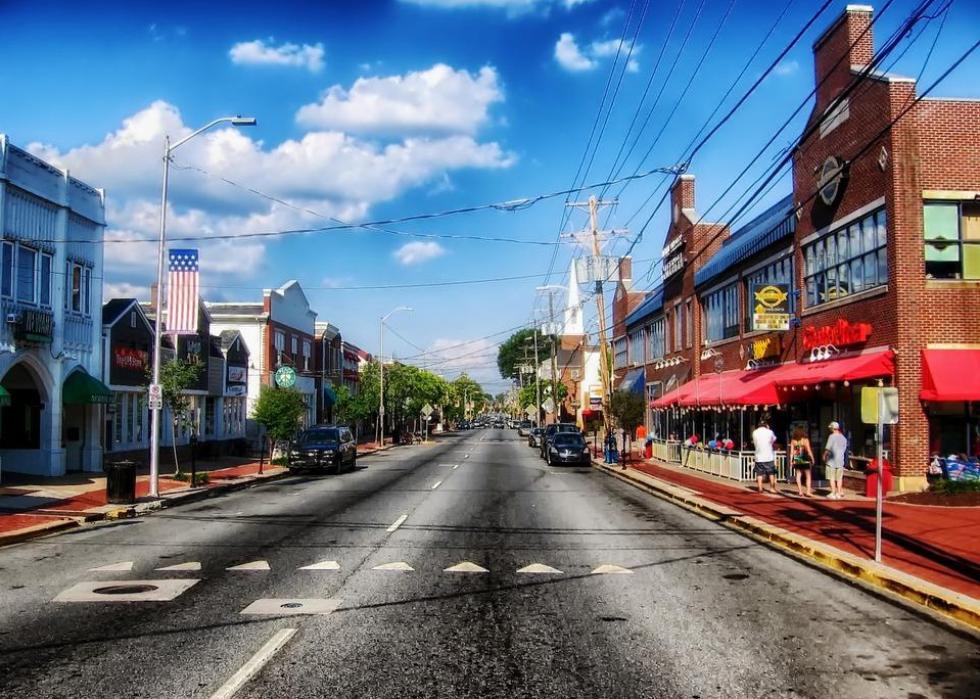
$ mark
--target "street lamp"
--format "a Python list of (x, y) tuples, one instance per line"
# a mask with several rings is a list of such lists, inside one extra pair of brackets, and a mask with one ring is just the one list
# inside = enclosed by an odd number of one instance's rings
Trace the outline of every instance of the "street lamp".
[[(255, 118), (235, 116), (218, 118), (214, 120), (171, 145), (169, 136), (165, 137), (163, 160), (163, 174), (157, 268), (157, 292), (154, 304), (155, 319), (153, 361), (153, 386), (159, 386), (160, 381), (163, 273), (166, 238), (166, 215), (170, 162), (172, 154), (177, 148), (198, 135), (221, 123), (229, 123), (236, 126), (253, 126), (257, 123)], [(159, 494), (159, 437), (162, 402), (150, 409), (150, 484), (149, 495), (156, 498)]]
[(383, 366), (384, 361), (383, 346), (383, 331), (386, 320), (392, 315), (400, 311), (413, 312), (412, 308), (405, 306), (399, 306), (391, 311), (387, 314), (381, 317), (379, 331), (379, 354), (380, 358), (379, 365), (379, 438), (379, 448), (384, 446), (384, 391)]

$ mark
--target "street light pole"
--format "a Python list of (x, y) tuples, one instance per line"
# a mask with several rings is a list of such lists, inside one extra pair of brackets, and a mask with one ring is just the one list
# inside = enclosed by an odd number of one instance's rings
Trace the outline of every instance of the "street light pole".
[[(252, 126), (257, 123), (255, 118), (235, 116), (218, 118), (212, 121), (171, 145), (169, 136), (165, 136), (163, 159), (163, 172), (159, 239), (158, 246), (156, 298), (154, 302), (155, 318), (152, 381), (153, 385), (160, 386), (161, 347), (162, 341), (162, 305), (164, 256), (166, 240), (166, 213), (168, 192), (170, 160), (173, 152), (182, 145), (198, 135), (220, 123), (230, 123), (237, 126)], [(159, 497), (159, 456), (160, 424), (162, 409), (162, 404), (150, 409), (150, 473), (149, 496)]]
[(399, 306), (387, 314), (381, 317), (379, 329), (379, 389), (379, 442), (378, 447), (383, 449), (384, 443), (384, 373), (383, 332), (385, 321), (393, 314), (400, 311), (412, 311), (412, 308), (404, 306)]

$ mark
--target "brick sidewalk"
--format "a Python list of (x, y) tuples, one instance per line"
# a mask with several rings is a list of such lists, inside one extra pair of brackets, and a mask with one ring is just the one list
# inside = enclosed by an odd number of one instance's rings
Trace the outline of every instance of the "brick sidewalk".
[[(865, 498), (837, 501), (822, 497), (800, 498), (786, 490), (780, 495), (757, 494), (754, 484), (739, 484), (675, 467), (649, 461), (632, 463), (631, 467), (659, 479), (696, 492), (699, 496), (770, 524), (861, 557), (874, 558), (875, 503)], [(933, 507), (890, 502), (886, 501), (884, 506), (882, 557), (884, 563), (909, 574), (980, 600), (980, 507)]]

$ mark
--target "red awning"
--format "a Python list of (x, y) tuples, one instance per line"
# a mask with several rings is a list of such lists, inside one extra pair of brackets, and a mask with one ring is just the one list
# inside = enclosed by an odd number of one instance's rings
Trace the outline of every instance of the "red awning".
[(651, 403), (651, 407), (658, 408), (677, 405), (688, 407), (706, 406), (753, 405), (775, 404), (779, 402), (775, 388), (770, 378), (771, 370), (733, 370), (716, 374), (707, 374), (688, 382)]
[(771, 371), (772, 380), (778, 387), (813, 386), (827, 382), (859, 381), (866, 379), (894, 376), (894, 353), (888, 349), (879, 349), (855, 355), (826, 361), (816, 362), (785, 364)]
[(920, 399), (925, 401), (944, 402), (980, 401), (980, 349), (926, 349), (921, 352), (922, 384)]

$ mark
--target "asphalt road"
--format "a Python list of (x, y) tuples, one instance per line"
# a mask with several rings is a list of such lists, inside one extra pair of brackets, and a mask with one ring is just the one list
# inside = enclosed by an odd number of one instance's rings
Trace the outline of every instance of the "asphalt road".
[[(141, 518), (87, 528), (0, 550), (0, 697), (365, 697), (702, 697), (980, 697), (980, 644), (588, 468), (549, 468), (510, 430), (482, 430), (443, 438), (434, 446), (403, 447), (360, 460), (361, 470), (339, 476), (297, 477)], [(78, 592), (78, 584), (144, 580), (161, 589), (174, 580), (198, 581), (169, 601), (120, 601), (112, 594), (95, 593), (96, 601), (59, 601)], [(461, 561), (476, 564), (487, 572), (446, 572)], [(157, 567), (200, 562), (201, 570), (159, 571)], [(130, 562), (132, 570), (90, 571), (93, 567)], [(257, 614), (241, 613), (261, 599), (272, 601)], [(413, 570), (375, 570), (375, 566), (404, 563)], [(536, 563), (559, 572), (517, 572)], [(598, 566), (618, 566), (629, 572), (593, 573)], [(260, 560), (256, 570), (226, 570)], [(320, 562), (324, 570), (299, 570)]]

